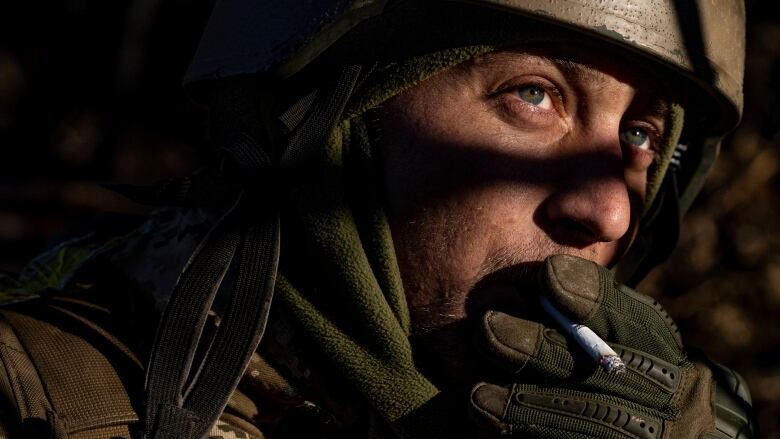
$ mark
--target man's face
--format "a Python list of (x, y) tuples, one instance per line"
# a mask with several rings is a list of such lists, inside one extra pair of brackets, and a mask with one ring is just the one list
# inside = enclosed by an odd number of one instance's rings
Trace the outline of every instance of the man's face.
[(611, 55), (583, 55), (540, 47), (494, 52), (445, 71), (387, 102), (379, 111), (375, 134), (383, 152), (391, 228), (414, 326), (420, 333), (461, 320), (468, 315), (468, 303), (487, 280), (522, 277), (522, 271), (552, 254), (574, 254), (609, 266), (622, 256), (633, 239), (643, 206), (648, 173), (664, 133), (665, 108), (647, 78), (622, 65), (626, 62)]

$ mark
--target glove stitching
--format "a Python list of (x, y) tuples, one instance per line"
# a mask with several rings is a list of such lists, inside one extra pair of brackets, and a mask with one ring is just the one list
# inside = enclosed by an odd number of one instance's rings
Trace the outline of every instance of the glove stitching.
[[(598, 424), (619, 432), (633, 439), (640, 439), (642, 438), (624, 429), (599, 419), (558, 409), (552, 407), (533, 404), (525, 401), (518, 401), (515, 399), (515, 403), (520, 406), (524, 406), (542, 411), (553, 412), (567, 417), (579, 419)], [(566, 395), (565, 398), (570, 399), (577, 400), (588, 403), (591, 402), (586, 399), (582, 399)], [(515, 392), (510, 394), (510, 402), (516, 394)], [(632, 413), (624, 407), (617, 407), (629, 413)], [(536, 393), (540, 395), (547, 395), (543, 393)], [(663, 420), (657, 420), (662, 424), (663, 424)], [(537, 392), (528, 392), (532, 394)]]

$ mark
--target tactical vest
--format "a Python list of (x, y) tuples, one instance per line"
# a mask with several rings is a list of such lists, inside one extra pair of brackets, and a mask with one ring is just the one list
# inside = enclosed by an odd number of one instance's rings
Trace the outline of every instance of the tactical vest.
[[(37, 300), (0, 311), (0, 393), (5, 403), (0, 420), (0, 439), (11, 438), (101, 439), (110, 438), (138, 438), (139, 417), (136, 405), (143, 386), (144, 370), (136, 356), (119, 340), (97, 324), (87, 319), (83, 314), (101, 315), (105, 310), (89, 309), (91, 305), (63, 299), (52, 299), (47, 303)], [(233, 416), (226, 415), (212, 429), (209, 438), (259, 438), (263, 436), (256, 428)]]

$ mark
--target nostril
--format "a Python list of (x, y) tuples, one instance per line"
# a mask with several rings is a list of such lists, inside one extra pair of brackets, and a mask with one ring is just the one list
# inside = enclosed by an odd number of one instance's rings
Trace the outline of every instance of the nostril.
[(545, 221), (542, 227), (554, 242), (560, 245), (575, 248), (583, 248), (591, 245), (599, 241), (597, 237), (590, 228), (575, 220), (568, 218), (562, 218), (554, 221)]
[(560, 221), (560, 227), (566, 229), (567, 234), (571, 235), (589, 243), (600, 240), (599, 238), (592, 228), (576, 220), (568, 218), (565, 218)]
[(600, 242), (610, 242), (618, 240), (628, 232), (632, 213), (627, 187), (624, 182), (617, 179), (601, 179), (582, 184), (572, 185), (553, 194), (544, 202), (538, 219), (542, 221), (538, 224), (546, 229), (554, 240), (566, 246), (575, 243), (580, 247)]

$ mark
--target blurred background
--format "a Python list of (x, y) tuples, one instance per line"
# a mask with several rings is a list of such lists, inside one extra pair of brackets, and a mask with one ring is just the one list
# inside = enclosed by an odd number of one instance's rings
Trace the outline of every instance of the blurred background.
[[(0, 8), (0, 260), (1, 272), (13, 272), (65, 232), (105, 212), (144, 213), (147, 209), (99, 187), (99, 182), (152, 183), (170, 175), (185, 175), (195, 168), (206, 140), (205, 112), (186, 98), (180, 82), (209, 14), (212, 0), (57, 0), (4, 2)], [(640, 290), (661, 300), (680, 325), (687, 343), (701, 348), (712, 357), (738, 370), (749, 381), (763, 438), (780, 438), (780, 213), (780, 14), (772, 1), (748, 0), (748, 49), (745, 96), (746, 110), (741, 126), (725, 140), (720, 160), (683, 227), (682, 239), (670, 262), (655, 271), (640, 285)]]

